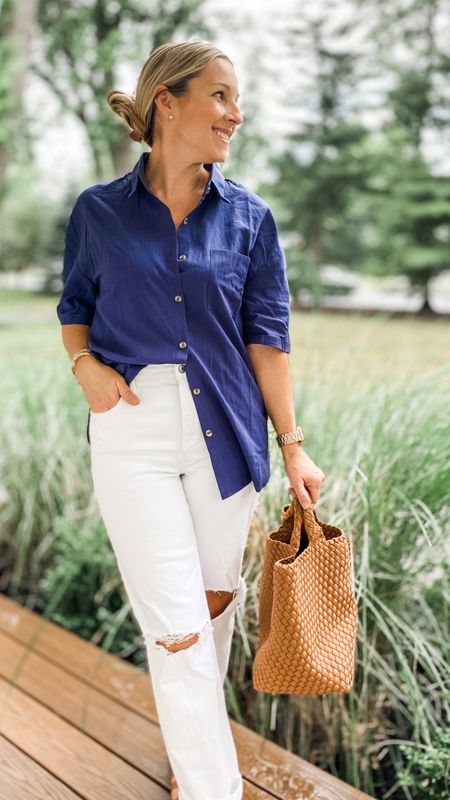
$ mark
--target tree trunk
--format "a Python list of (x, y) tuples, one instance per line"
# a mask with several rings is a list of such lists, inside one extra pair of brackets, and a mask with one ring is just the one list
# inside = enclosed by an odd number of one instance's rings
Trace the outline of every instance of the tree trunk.
[(316, 310), (321, 308), (321, 301), (322, 289), (320, 281), (320, 268), (322, 261), (322, 253), (321, 230), (320, 226), (318, 224), (311, 238), (311, 249), (313, 257), (313, 269), (312, 282), (313, 302), (313, 306)]
[(437, 314), (431, 306), (429, 300), (429, 292), (428, 283), (426, 283), (424, 287), (423, 302), (420, 308), (417, 313), (422, 316), (434, 316)]
[[(0, 193), (3, 188), (7, 169), (13, 154), (14, 140), (14, 134), (19, 124), (22, 111), (22, 98), (28, 65), (31, 35), (36, 15), (37, 0), (17, 0), (12, 7), (12, 12), (10, 21), (2, 31), (2, 37), (9, 40), (10, 48), (9, 56), (13, 65), (11, 72), (12, 78), (9, 90), (14, 102), (14, 111), (10, 112), (10, 117), (7, 122), (7, 126), (13, 146), (0, 142)], [(8, 71), (10, 63), (5, 67)]]

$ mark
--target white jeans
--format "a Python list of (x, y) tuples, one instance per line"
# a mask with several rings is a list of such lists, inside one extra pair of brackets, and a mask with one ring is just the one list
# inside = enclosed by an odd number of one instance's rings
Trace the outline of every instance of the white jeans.
[[(94, 494), (112, 546), (131, 607), (144, 638), (157, 711), (170, 765), (178, 782), (180, 800), (242, 800), (243, 784), (226, 708), (223, 684), (227, 672), (236, 608), (245, 604), (246, 585), (241, 573), (243, 555), (251, 520), (260, 492), (256, 492), (253, 482), (225, 500), (221, 497), (185, 371), (176, 364), (148, 364), (130, 384), (141, 402), (134, 406), (121, 399), (108, 412), (91, 412), (89, 427)], [(229, 606), (211, 620), (205, 590), (234, 592)], [(189, 646), (173, 652), (155, 641), (170, 643), (191, 639), (195, 632), (200, 636)]]

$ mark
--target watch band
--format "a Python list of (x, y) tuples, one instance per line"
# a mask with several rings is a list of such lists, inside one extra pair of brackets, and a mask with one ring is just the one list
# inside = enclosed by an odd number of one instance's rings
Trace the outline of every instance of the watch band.
[(284, 445), (289, 444), (294, 442), (298, 442), (301, 444), (304, 440), (304, 435), (300, 426), (297, 426), (296, 430), (284, 433), (277, 434), (276, 438), (277, 444), (281, 447)]

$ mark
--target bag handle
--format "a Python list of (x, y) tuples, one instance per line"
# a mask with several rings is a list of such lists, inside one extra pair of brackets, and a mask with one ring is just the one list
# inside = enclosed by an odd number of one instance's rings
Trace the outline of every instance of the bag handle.
[(291, 544), (297, 552), (300, 546), (302, 523), (307, 534), (309, 542), (312, 543), (325, 539), (321, 525), (317, 517), (315, 509), (313, 505), (306, 509), (302, 507), (296, 495), (293, 495), (291, 503), (287, 509), (283, 511), (284, 521), (293, 515), (293, 526), (291, 538)]

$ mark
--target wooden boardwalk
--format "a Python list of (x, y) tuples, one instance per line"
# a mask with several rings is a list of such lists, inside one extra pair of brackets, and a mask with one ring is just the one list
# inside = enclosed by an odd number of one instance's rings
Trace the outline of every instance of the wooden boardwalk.
[[(158, 800), (168, 800), (171, 771), (158, 722), (149, 674), (21, 606), (5, 596), (0, 597), (0, 800)], [(368, 795), (348, 785), (241, 725), (231, 721), (240, 767), (245, 779), (245, 800), (369, 800)]]

